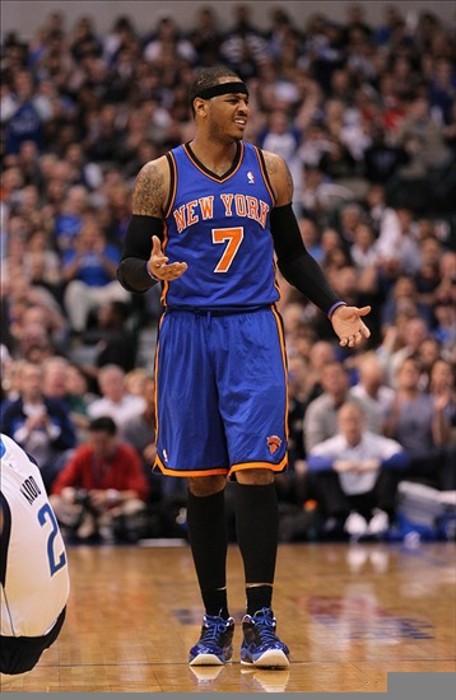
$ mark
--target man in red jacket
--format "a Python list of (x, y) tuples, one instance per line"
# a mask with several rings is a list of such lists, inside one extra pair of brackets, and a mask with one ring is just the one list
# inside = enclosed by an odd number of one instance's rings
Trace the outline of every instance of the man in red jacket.
[(146, 503), (148, 496), (148, 486), (138, 454), (133, 447), (117, 439), (117, 427), (112, 418), (106, 416), (95, 419), (90, 423), (87, 442), (77, 447), (54, 483), (50, 499), (57, 517), (64, 531), (78, 540), (96, 539), (100, 537), (111, 540), (134, 542), (143, 534), (146, 518)]

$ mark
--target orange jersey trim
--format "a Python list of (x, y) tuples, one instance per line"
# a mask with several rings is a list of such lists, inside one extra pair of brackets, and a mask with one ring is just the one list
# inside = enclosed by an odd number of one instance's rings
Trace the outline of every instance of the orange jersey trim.
[[(160, 299), (161, 304), (166, 308), (166, 300), (169, 288), (169, 284), (170, 284), (168, 280), (164, 280), (161, 294)], [(164, 221), (163, 228), (163, 240), (162, 249), (164, 254), (166, 254), (166, 249), (168, 241), (168, 226), (165, 219)]]
[(288, 387), (288, 365), (285, 340), (282, 320), (275, 306), (271, 306), (271, 309), (276, 321), (278, 330), (282, 354), (282, 358), (285, 380), (286, 399), (285, 402), (285, 415), (284, 417), (285, 435), (287, 441), (289, 434), (288, 429), (289, 400)]
[(174, 205), (177, 191), (177, 166), (174, 154), (170, 150), (170, 160), (172, 168), (172, 173), (173, 177), (171, 178), (173, 183), (173, 189), (170, 195), (169, 203), (166, 211), (164, 214), (164, 220), (171, 215), (172, 209)]
[(162, 324), (164, 317), (163, 313), (159, 320), (158, 326), (157, 337), (157, 341), (155, 354), (153, 371), (155, 383), (154, 390), (155, 419), (155, 443), (157, 445), (159, 428), (158, 417), (158, 357), (160, 348), (159, 331)]
[(228, 468), (218, 468), (203, 470), (182, 471), (166, 468), (157, 454), (155, 462), (154, 467), (157, 466), (163, 474), (172, 476), (181, 477), (195, 477), (211, 475), (227, 475), (228, 471)]
[(288, 455), (286, 454), (283, 458), (279, 464), (273, 464), (269, 462), (255, 462), (241, 463), (233, 465), (232, 466), (229, 471), (229, 474), (239, 471), (251, 469), (269, 469), (275, 472), (281, 471), (287, 466), (288, 460)]
[(269, 469), (275, 472), (281, 472), (287, 465), (288, 461), (288, 457), (286, 454), (279, 464), (273, 464), (269, 462), (255, 462), (241, 463), (234, 465), (229, 469), (222, 468), (218, 468), (203, 470), (181, 471), (176, 470), (165, 467), (157, 454), (154, 466), (153, 468), (158, 467), (163, 474), (166, 475), (180, 477), (199, 477), (211, 475), (228, 475), (235, 472), (250, 469)]
[(260, 155), (258, 146), (254, 146), (255, 151), (259, 166), (262, 176), (264, 184), (267, 189), (269, 193), (274, 207), (276, 203), (276, 197), (269, 183), (269, 179), (265, 171), (264, 166), (264, 162)]

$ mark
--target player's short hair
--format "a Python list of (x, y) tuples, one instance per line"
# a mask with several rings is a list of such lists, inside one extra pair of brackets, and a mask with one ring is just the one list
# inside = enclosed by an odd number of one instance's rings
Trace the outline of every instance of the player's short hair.
[(189, 91), (189, 100), (193, 115), (195, 117), (195, 111), (193, 105), (194, 99), (200, 95), (200, 93), (219, 84), (219, 80), (222, 78), (233, 78), (233, 80), (243, 82), (237, 73), (231, 69), (221, 64), (201, 69), (195, 79), (190, 86)]

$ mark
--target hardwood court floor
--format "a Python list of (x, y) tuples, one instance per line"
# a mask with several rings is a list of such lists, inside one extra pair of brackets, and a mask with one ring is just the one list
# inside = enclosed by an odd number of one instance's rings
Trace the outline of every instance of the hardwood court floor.
[[(409, 549), (400, 544), (282, 544), (279, 549), (277, 582), (274, 601), (279, 635), (290, 645), (292, 660), (289, 671), (253, 671), (239, 664), (240, 625), (236, 625), (234, 662), (222, 668), (190, 669), (186, 662), (188, 650), (199, 635), (202, 611), (188, 546), (149, 547), (81, 546), (68, 548), (72, 586), (67, 618), (58, 641), (46, 652), (34, 670), (19, 677), (2, 676), (2, 692), (248, 692), (387, 692), (387, 672), (455, 672), (455, 590), (456, 572), (454, 543), (425, 543)], [(243, 613), (244, 592), (242, 566), (237, 546), (229, 546), (229, 600), (233, 617), (238, 621)]]

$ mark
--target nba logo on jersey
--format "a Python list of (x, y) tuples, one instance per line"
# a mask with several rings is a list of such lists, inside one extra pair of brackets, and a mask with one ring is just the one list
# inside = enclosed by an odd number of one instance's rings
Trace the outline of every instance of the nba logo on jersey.
[(247, 177), (249, 184), (254, 184), (255, 182), (255, 178), (253, 172), (249, 170), (247, 173)]

